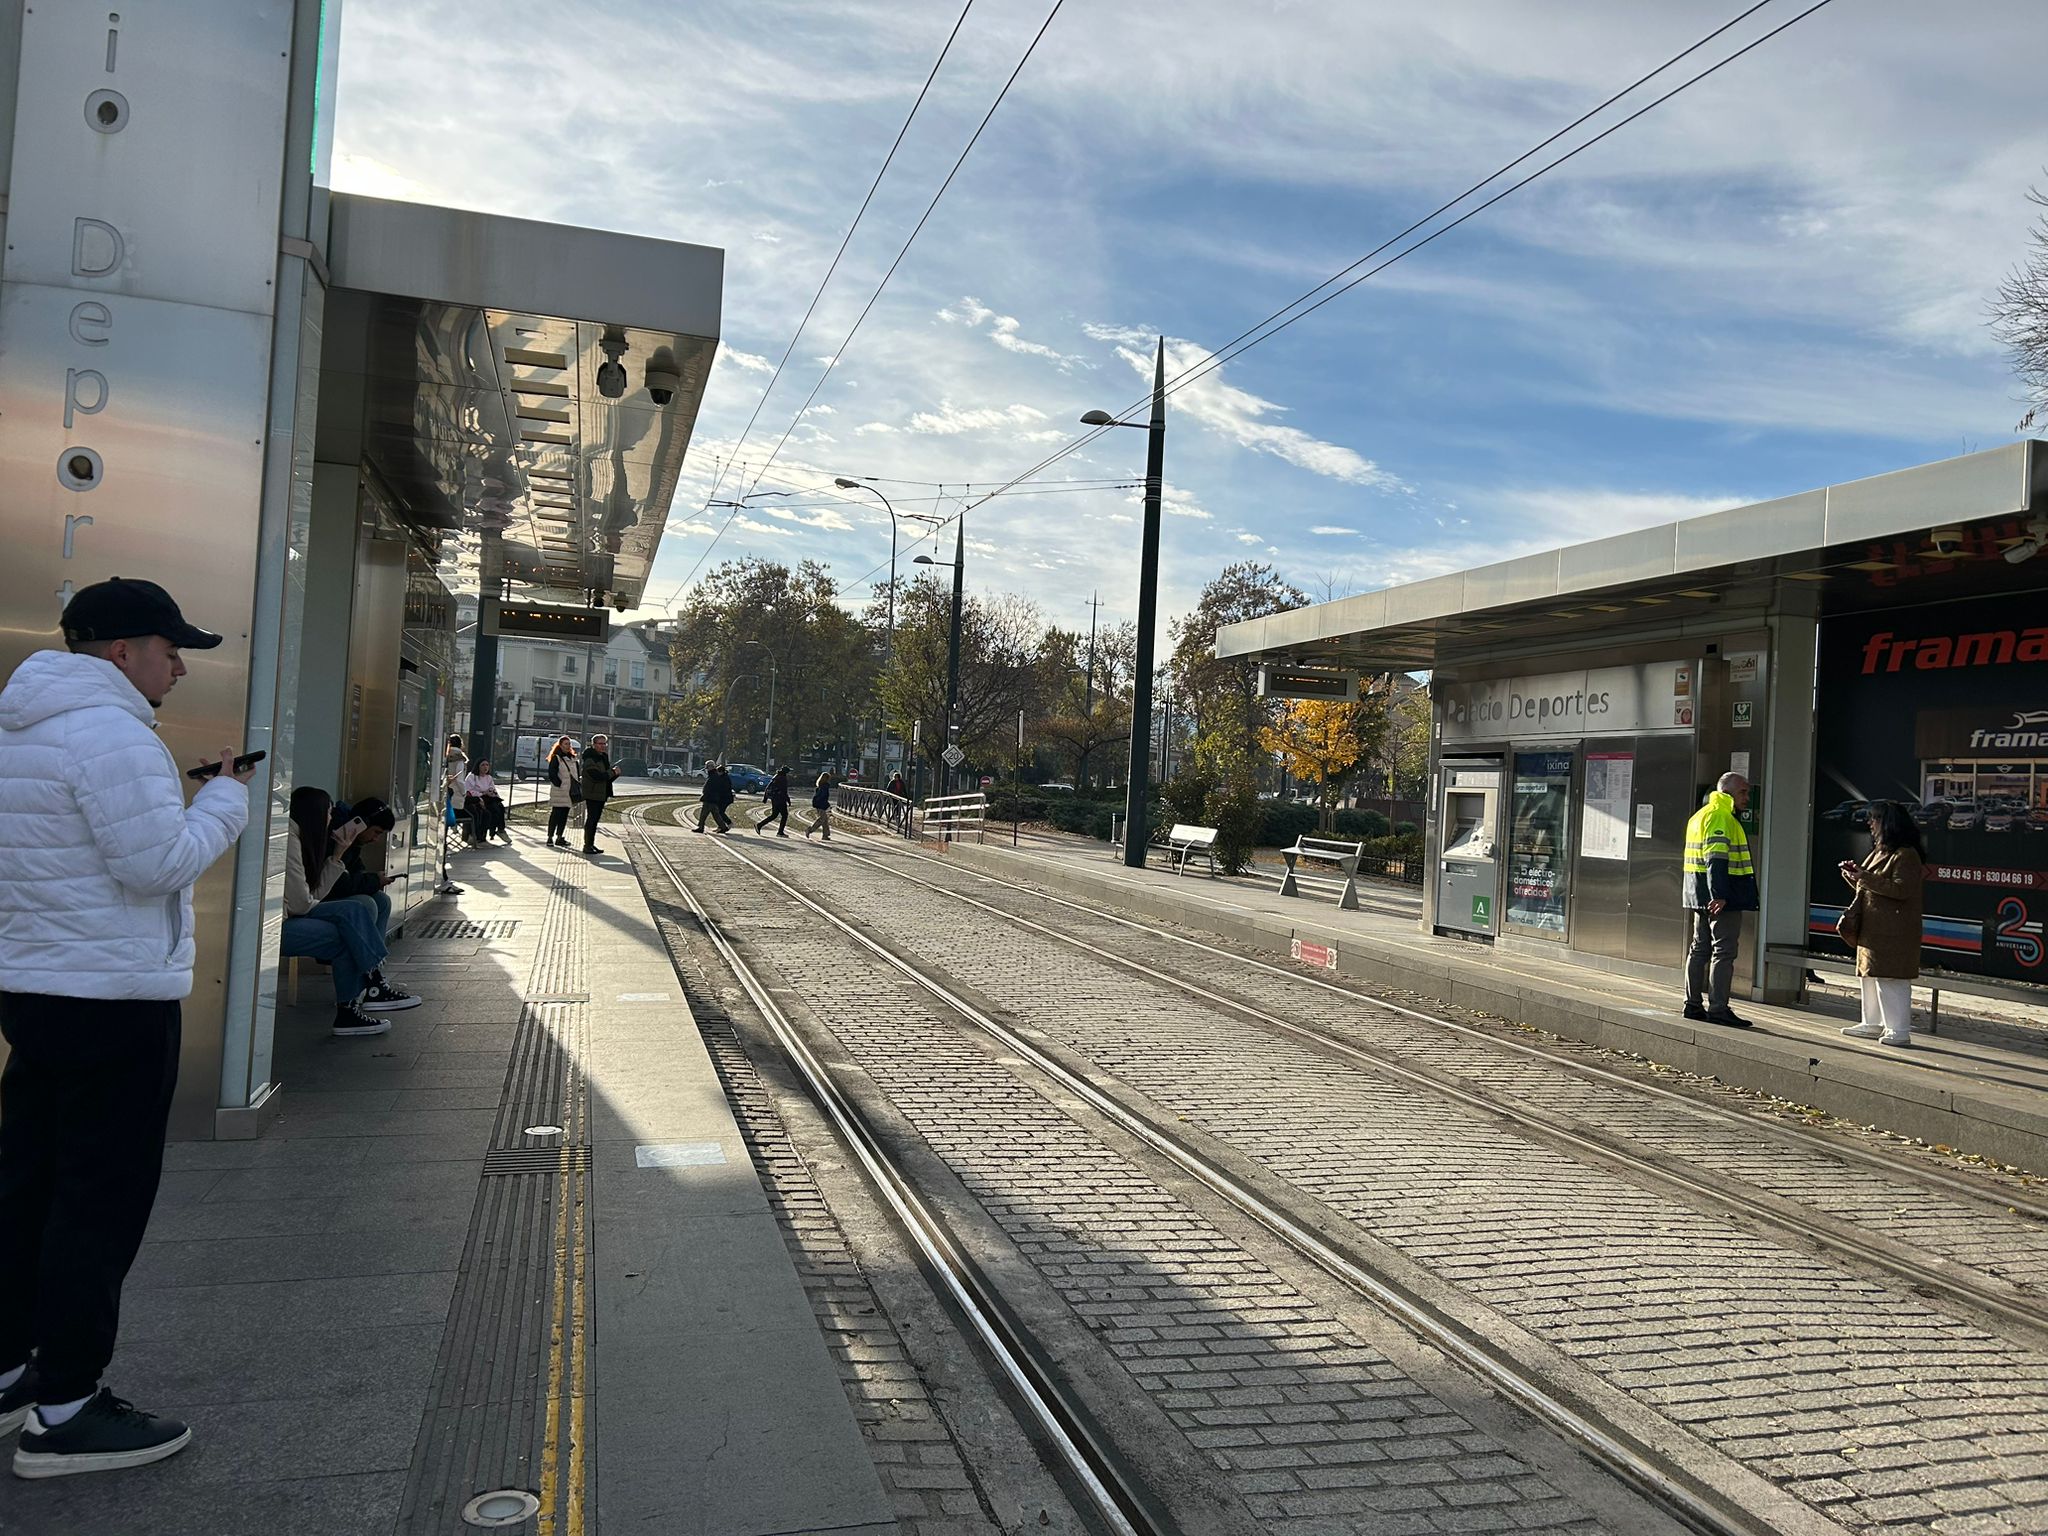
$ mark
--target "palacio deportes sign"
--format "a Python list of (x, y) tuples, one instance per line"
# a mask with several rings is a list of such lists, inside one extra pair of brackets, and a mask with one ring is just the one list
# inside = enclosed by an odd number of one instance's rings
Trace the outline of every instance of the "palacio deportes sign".
[(1699, 679), (1699, 664), (1680, 661), (1465, 682), (1436, 682), (1433, 691), (1439, 740), (1447, 743), (1628, 734), (1691, 727)]

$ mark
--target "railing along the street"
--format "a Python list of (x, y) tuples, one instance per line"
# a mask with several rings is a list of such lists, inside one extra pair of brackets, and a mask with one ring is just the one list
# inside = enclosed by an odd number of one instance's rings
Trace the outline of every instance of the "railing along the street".
[(883, 789), (871, 787), (841, 785), (836, 792), (836, 806), (842, 814), (881, 826), (893, 834), (907, 839), (913, 836), (913, 808), (909, 800)]
[(923, 836), (951, 841), (963, 838), (971, 834), (977, 842), (983, 841), (987, 812), (987, 797), (981, 793), (928, 798), (920, 808), (920, 822)]

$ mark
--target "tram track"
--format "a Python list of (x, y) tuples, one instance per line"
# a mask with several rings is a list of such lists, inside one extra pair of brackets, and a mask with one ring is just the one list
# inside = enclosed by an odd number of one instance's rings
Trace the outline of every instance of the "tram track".
[[(833, 932), (895, 973), (962, 1024), (999, 1048), (1004, 1061), (1025, 1066), (1057, 1095), (1077, 1102), (1229, 1204), (1354, 1295), (1472, 1375), (1684, 1529), (1721, 1535), (1840, 1530), (1833, 1523), (1714, 1455), (1675, 1454), (1669, 1441), (1636, 1434), (1617, 1401), (1568, 1371), (1551, 1378), (1522, 1350), (1503, 1344), (1474, 1313), (1441, 1305), (1441, 1297), (1391, 1278), (1329, 1229), (1261, 1192), (1257, 1177), (1208, 1155), (1197, 1139), (1132, 1106), (982, 1007), (939, 974), (837, 914), (727, 842), (720, 850)], [(935, 1270), (983, 1345), (999, 1358), (1014, 1388), (1053, 1389), (1032, 1408), (1042, 1428), (1060, 1427), (1054, 1440), (1071, 1449), (1081, 1483), (1101, 1491), (1097, 1508), (1132, 1531), (1175, 1528), (1142, 1522), (1145, 1501), (1115, 1462), (1098, 1463), (1099, 1438), (1060, 1401), (1057, 1361), (1033, 1361), (1033, 1342), (1016, 1330), (997, 1292), (980, 1292), (980, 1277), (958, 1263), (960, 1251), (889, 1159), (873, 1128), (861, 1129), (848, 1097), (702, 903), (641, 818), (638, 829), (650, 856), (684, 898), (755, 1006), (775, 1023), (775, 1035), (821, 1102), (841, 1105), (847, 1143)], [(1744, 1496), (1728, 1492), (1731, 1472)]]
[[(1138, 975), (1316, 1049), (1512, 1125), (1525, 1134), (1706, 1207), (1757, 1223), (1782, 1237), (1868, 1266), (2022, 1335), (2037, 1346), (2048, 1345), (2048, 1299), (2032, 1288), (1970, 1269), (1944, 1256), (1811, 1212), (1771, 1191), (1746, 1188), (1593, 1128), (1575, 1117), (1561, 1118), (1555, 1106), (1531, 1105), (1405, 1058), (1399, 1053), (1287, 1016), (891, 865), (906, 856), (953, 871), (955, 867), (914, 853), (883, 858), (849, 851), (840, 855)], [(1442, 1029), (1621, 1090), (1742, 1128), (1806, 1145), (1980, 1206), (1995, 1202), (2006, 1216), (2048, 1222), (2048, 1209), (2003, 1192), (1992, 1194), (1937, 1170), (1750, 1117), (1442, 1017), (1195, 940), (1108, 910), (1045, 893), (977, 871), (971, 877), (1202, 953)]]

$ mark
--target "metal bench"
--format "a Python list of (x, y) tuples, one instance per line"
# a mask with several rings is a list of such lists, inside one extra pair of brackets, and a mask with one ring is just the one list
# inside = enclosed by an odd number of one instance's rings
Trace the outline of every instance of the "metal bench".
[(1188, 856), (1199, 851), (1207, 862), (1210, 876), (1214, 878), (1213, 848), (1218, 834), (1217, 829), (1198, 825), (1177, 823), (1172, 826), (1163, 845), (1174, 852), (1174, 870), (1177, 875), (1183, 872)]
[(1358, 908), (1356, 877), (1362, 850), (1361, 842), (1300, 836), (1294, 846), (1281, 850), (1287, 869), (1279, 893), (1284, 896), (1302, 895), (1297, 877), (1299, 861), (1306, 860), (1332, 864), (1345, 878), (1337, 904), (1341, 909), (1354, 910)]

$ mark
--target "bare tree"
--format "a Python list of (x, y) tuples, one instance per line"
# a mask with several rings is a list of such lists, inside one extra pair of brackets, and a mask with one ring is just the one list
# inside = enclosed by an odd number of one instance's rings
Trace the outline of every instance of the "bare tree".
[[(2029, 235), (2030, 254), (2003, 279), (1991, 304), (1991, 327), (1994, 335), (2007, 350), (2015, 370), (2026, 389), (2029, 408), (2016, 427), (2025, 432), (2048, 415), (2048, 213), (2038, 217)], [(2036, 187), (2028, 191), (2029, 202), (2048, 210), (2048, 194)]]

